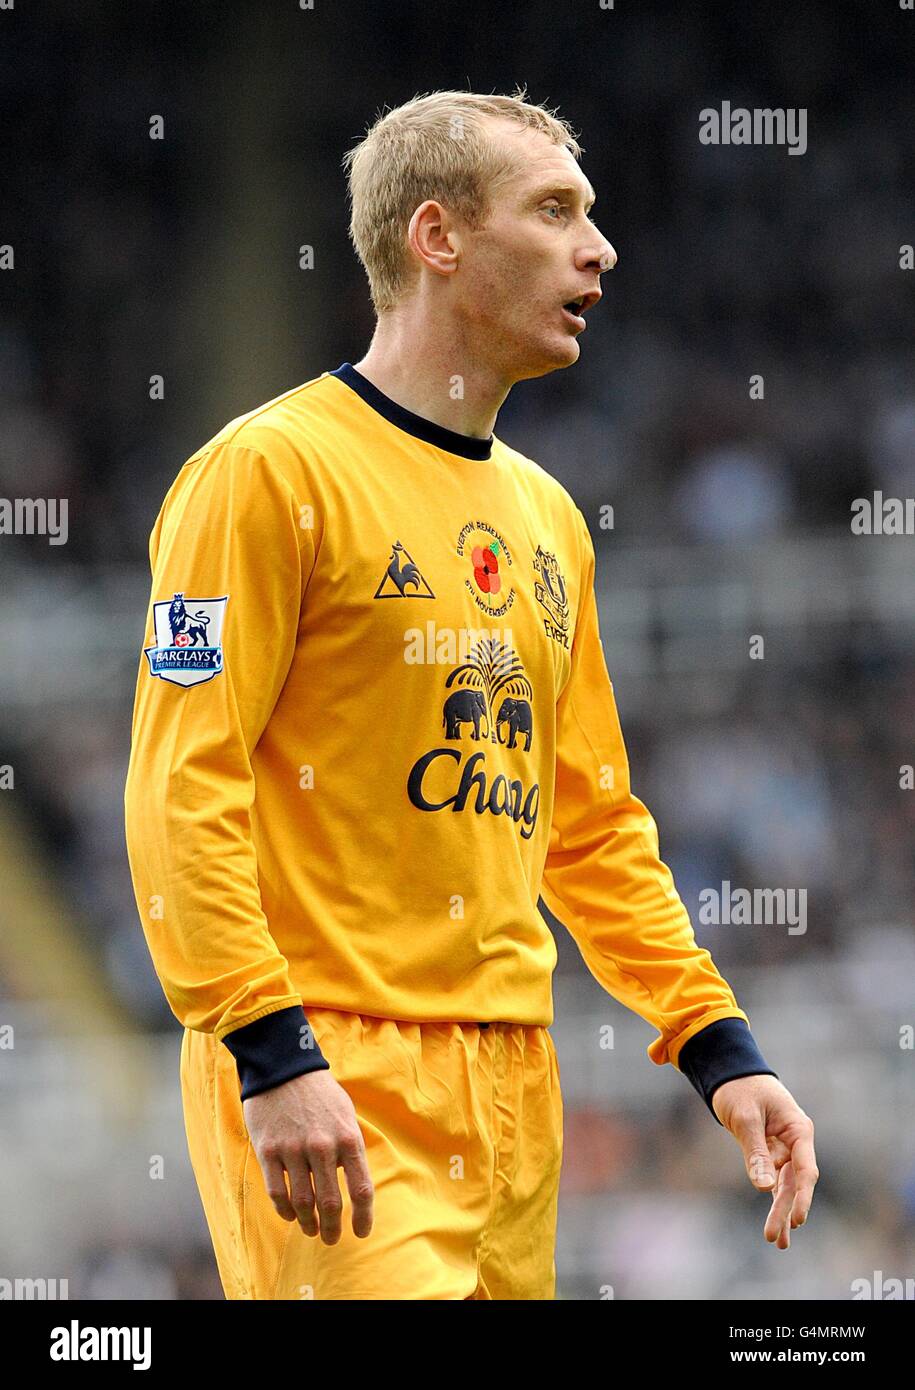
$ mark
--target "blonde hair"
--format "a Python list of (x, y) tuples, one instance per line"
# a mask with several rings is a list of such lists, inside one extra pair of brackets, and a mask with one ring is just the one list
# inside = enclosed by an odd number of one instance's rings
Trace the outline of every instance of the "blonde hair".
[(367, 274), (376, 315), (394, 307), (411, 281), (406, 235), (413, 212), (427, 198), (439, 201), (475, 229), (486, 224), (490, 197), (500, 181), (518, 167), (486, 124), (486, 117), (500, 117), (544, 134), (580, 159), (582, 151), (568, 123), (549, 109), (526, 101), (526, 90), (519, 86), (513, 95), (487, 95), (458, 91), (439, 91), (423, 95), (379, 115), (360, 143), (344, 154), (351, 208), (350, 237)]

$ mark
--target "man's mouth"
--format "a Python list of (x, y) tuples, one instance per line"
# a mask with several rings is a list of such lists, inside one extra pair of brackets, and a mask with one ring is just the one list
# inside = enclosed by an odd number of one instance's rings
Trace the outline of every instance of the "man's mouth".
[(584, 297), (568, 301), (563, 306), (563, 312), (577, 327), (582, 328), (586, 327), (585, 321), (581, 311), (584, 299)]
[(571, 299), (562, 306), (564, 312), (573, 323), (580, 329), (585, 327), (584, 313), (600, 300), (602, 296), (600, 289), (595, 289)]

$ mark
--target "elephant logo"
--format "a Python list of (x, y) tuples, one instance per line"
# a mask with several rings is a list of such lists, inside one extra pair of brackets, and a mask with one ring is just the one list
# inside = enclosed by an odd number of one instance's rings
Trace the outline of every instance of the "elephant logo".
[(526, 739), (524, 751), (530, 751), (532, 735), (532, 713), (530, 704), (526, 700), (508, 697), (502, 701), (495, 719), (498, 742), (503, 744), (502, 725), (507, 723), (509, 732), (506, 746), (511, 749), (515, 747), (518, 734), (522, 734)]
[[(514, 750), (520, 734), (524, 739), (523, 751), (530, 751), (533, 729), (533, 719), (531, 705), (532, 687), (514, 650), (501, 640), (483, 636), (474, 644), (468, 660), (451, 671), (445, 687), (457, 686), (444, 702), (442, 722), (447, 740), (461, 740), (464, 724), (472, 724), (471, 740), (489, 740)], [(507, 735), (503, 738), (502, 725), (507, 726)], [(492, 717), (498, 700), (498, 714)]]
[(393, 545), (389, 563), (374, 595), (374, 599), (412, 597), (432, 600), (435, 596), (412, 557), (398, 539)]
[(487, 727), (483, 738), (489, 737), (489, 715), (483, 691), (465, 688), (454, 691), (445, 701), (443, 709), (443, 723), (446, 739), (457, 739), (461, 738), (461, 723), (472, 721), (473, 725), (472, 739), (477, 742), (480, 737), (480, 723), (485, 718)]

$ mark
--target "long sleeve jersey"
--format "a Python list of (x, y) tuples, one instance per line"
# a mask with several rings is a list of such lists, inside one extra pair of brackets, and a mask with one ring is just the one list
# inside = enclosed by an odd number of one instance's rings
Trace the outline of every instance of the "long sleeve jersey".
[(550, 1024), (556, 946), (537, 904), (540, 896), (572, 935), (591, 971), (608, 992), (659, 1030), (648, 1057), (678, 1065), (709, 1102), (712, 1087), (736, 1075), (769, 1071), (731, 990), (695, 936), (659, 847), (655, 821), (635, 795), (597, 621), (594, 547), (582, 514), (556, 478), (499, 439), (460, 435), (404, 410), (347, 363), (230, 422), (185, 463), (166, 497), (150, 537), (152, 588), (137, 682), (125, 803), (129, 860), (143, 929), (166, 998), (184, 1027), (213, 1033), (236, 1053), (245, 1096), (324, 1062), (301, 1044), (310, 1005), (402, 1020)]

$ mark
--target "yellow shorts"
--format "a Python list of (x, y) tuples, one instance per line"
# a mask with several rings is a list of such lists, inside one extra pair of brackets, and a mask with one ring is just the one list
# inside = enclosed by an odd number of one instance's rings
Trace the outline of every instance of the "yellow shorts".
[(228, 1049), (211, 1035), (185, 1030), (180, 1071), (189, 1150), (227, 1299), (268, 1300), (553, 1299), (555, 1288), (554, 1248), (562, 1141), (562, 1108), (556, 1052), (547, 1028), (515, 1024), (407, 1023), (306, 1006), (307, 1017), (331, 1071), (354, 1102), (375, 1192), (373, 1231), (366, 1239), (354, 1237), (344, 1171), (336, 1170), (344, 1205), (342, 1238), (332, 1247), (278, 1217), (267, 1195), (259, 1164), (245, 1130), (236, 1063)]

